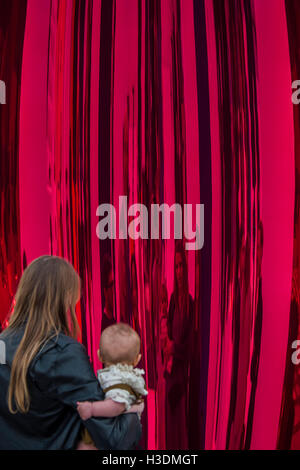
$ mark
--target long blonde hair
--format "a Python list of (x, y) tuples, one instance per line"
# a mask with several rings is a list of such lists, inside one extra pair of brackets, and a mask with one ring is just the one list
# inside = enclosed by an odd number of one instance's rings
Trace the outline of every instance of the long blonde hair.
[[(80, 290), (80, 280), (78, 275), (71, 264), (63, 258), (52, 256), (41, 256), (33, 261), (24, 271), (16, 293), (14, 305), (7, 332), (13, 332), (24, 326), (24, 335), (17, 349), (12, 363), (10, 381), (8, 392), (8, 406), (11, 413), (19, 412), (24, 413), (28, 412), (30, 405), (30, 399), (27, 381), (27, 374), (30, 364), (42, 346), (50, 339), (61, 333), (77, 338), (79, 330), (75, 309)], [(16, 410), (13, 409), (13, 401), (16, 406)]]

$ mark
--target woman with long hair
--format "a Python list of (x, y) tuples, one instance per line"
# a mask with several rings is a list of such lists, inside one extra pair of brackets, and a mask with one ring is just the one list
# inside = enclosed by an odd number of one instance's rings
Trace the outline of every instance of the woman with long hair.
[(189, 370), (190, 358), (192, 347), (191, 335), (193, 326), (194, 304), (192, 297), (189, 293), (187, 260), (185, 250), (182, 241), (178, 241), (175, 246), (174, 273), (174, 288), (170, 301), (167, 321), (168, 339), (164, 354), (166, 367), (165, 373), (166, 383), (166, 449), (188, 449), (188, 402)]
[[(104, 395), (94, 373), (84, 347), (76, 339), (79, 329), (75, 312), (75, 307), (80, 297), (80, 278), (69, 262), (56, 256), (43, 256), (33, 261), (25, 270), (19, 283), (8, 328), (0, 336), (5, 345), (6, 359), (5, 364), (0, 366), (0, 449), (46, 450), (53, 449), (75, 449), (79, 440), (82, 425), (77, 409), (77, 402), (102, 400)], [(126, 414), (113, 419), (93, 418), (84, 423), (99, 449), (128, 449), (134, 447), (139, 440), (141, 431), (138, 417), (134, 414)]]

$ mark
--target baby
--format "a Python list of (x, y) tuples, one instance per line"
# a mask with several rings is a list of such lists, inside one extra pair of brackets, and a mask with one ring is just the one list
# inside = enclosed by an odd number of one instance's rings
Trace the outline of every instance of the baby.
[[(89, 402), (78, 402), (77, 410), (83, 420), (86, 420), (92, 417), (114, 417), (119, 415), (124, 412), (129, 413), (136, 412), (140, 416), (144, 408), (142, 397), (148, 394), (145, 388), (145, 382), (143, 378), (144, 370), (136, 368), (141, 358), (140, 349), (140, 337), (130, 326), (124, 323), (118, 323), (104, 329), (101, 336), (98, 354), (99, 360), (104, 364), (104, 368), (98, 371), (98, 379), (106, 397), (103, 401)], [(85, 428), (82, 436), (82, 440), (76, 448), (80, 450), (87, 449), (95, 449), (95, 445)]]

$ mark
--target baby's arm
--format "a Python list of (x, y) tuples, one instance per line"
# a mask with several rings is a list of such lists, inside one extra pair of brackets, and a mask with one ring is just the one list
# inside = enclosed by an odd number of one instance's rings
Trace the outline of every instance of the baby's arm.
[(80, 416), (84, 421), (92, 417), (115, 417), (123, 413), (126, 408), (125, 403), (119, 403), (112, 400), (108, 399), (103, 401), (89, 402), (77, 402), (77, 410)]
[(77, 402), (77, 410), (80, 416), (83, 420), (87, 420), (93, 416), (96, 417), (114, 417), (119, 415), (123, 413), (137, 413), (141, 414), (144, 410), (144, 400), (140, 404), (136, 404), (132, 406), (125, 412), (126, 407), (124, 403), (119, 403), (114, 401), (108, 398), (107, 400), (95, 402)]

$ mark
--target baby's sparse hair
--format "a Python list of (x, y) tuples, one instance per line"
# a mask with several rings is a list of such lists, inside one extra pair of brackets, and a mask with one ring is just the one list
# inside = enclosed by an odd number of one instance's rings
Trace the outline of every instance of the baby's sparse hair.
[(140, 338), (136, 331), (127, 324), (121, 322), (110, 326), (104, 329), (101, 335), (99, 349), (103, 362), (112, 364), (121, 363), (132, 364), (137, 357), (140, 351)]

